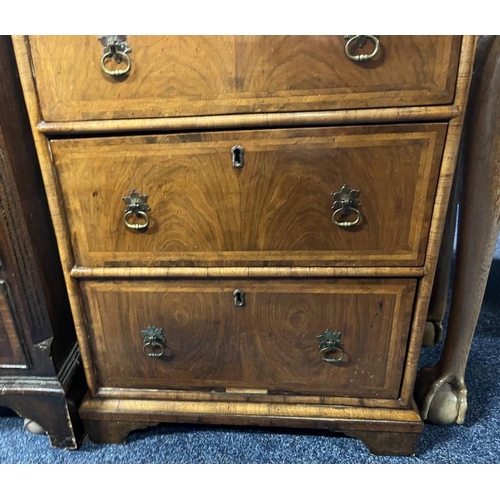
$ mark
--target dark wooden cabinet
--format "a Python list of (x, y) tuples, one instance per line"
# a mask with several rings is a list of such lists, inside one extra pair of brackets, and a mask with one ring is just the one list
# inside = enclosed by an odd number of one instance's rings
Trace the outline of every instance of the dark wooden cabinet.
[(46, 431), (53, 447), (76, 448), (82, 436), (82, 426), (76, 413), (85, 389), (85, 382), (71, 314), (52, 225), (16, 67), (10, 36), (0, 36), (0, 405), (9, 407), (30, 422), (35, 422)]

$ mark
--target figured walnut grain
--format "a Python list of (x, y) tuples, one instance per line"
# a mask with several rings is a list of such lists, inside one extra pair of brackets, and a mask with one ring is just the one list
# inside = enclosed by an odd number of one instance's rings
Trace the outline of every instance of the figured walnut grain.
[(171, 116), (193, 116), (238, 113), (305, 111), (340, 109), (373, 108), (445, 104), (453, 102), (461, 36), (382, 36), (380, 53), (374, 60), (359, 64), (349, 60), (344, 53), (345, 41), (342, 35), (320, 36), (155, 36), (129, 35), (127, 41), (131, 47), (132, 69), (126, 77), (118, 79), (103, 74), (100, 65), (102, 47), (95, 35), (73, 36), (29, 36), (43, 119), (47, 121), (102, 120), (128, 118), (147, 118)]

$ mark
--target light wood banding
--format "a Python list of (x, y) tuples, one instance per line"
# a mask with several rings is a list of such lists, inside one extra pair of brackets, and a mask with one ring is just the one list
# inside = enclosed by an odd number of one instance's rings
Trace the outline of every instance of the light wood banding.
[(290, 267), (281, 266), (281, 267), (158, 267), (132, 267), (128, 268), (120, 267), (91, 268), (83, 267), (73, 267), (70, 272), (72, 278), (118, 278), (125, 279), (142, 277), (147, 278), (213, 278), (236, 277), (271, 278), (285, 278), (300, 277), (307, 278), (330, 277), (422, 277), (426, 274), (424, 268), (381, 267)]
[(387, 123), (392, 123), (446, 121), (461, 114), (461, 110), (455, 103), (443, 106), (386, 108), (378, 110), (369, 109), (302, 112), (262, 113), (230, 115), (220, 115), (142, 119), (129, 119), (98, 121), (94, 120), (84, 121), (58, 122), (48, 122), (42, 121), (37, 124), (37, 130), (48, 136), (54, 137), (60, 135), (80, 135), (84, 136), (103, 133), (112, 134), (119, 134), (143, 131), (148, 133), (157, 132), (174, 132), (192, 130), (224, 129), (225, 130), (261, 127), (275, 128), (280, 127), (327, 126), (333, 125)]

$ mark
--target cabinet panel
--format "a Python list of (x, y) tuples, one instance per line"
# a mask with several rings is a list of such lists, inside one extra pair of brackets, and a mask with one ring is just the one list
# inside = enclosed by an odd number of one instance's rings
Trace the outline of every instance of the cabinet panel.
[[(103, 73), (101, 62), (104, 49), (96, 35), (72, 36), (29, 36), (42, 113), (45, 121), (59, 121), (178, 116), (197, 116), (219, 114), (373, 108), (444, 104), (453, 102), (461, 36), (422, 36), (402, 35), (380, 36), (379, 50), (372, 60), (356, 62), (346, 56), (346, 41), (342, 35), (318, 36), (159, 36), (129, 35), (126, 42), (132, 50), (127, 55), (131, 61), (130, 69), (124, 76), (114, 77)], [(353, 55), (373, 53), (374, 40), (370, 38), (362, 49), (357, 49), (359, 39), (348, 48)], [(125, 63), (116, 64), (111, 57), (105, 59), (105, 67), (112, 71), (125, 69)]]
[[(397, 398), (399, 390), (416, 284), (416, 280), (341, 280), (206, 281), (166, 282), (147, 281), (81, 282), (91, 326), (91, 342), (100, 385), (108, 388), (196, 389), (221, 391), (244, 390), (255, 392), (310, 394), (362, 397)], [(328, 330), (340, 333), (340, 343), (322, 352), (322, 336)], [(235, 305), (235, 291), (241, 294), (242, 305)], [(163, 338), (157, 336), (155, 345), (153, 327), (161, 330)], [(146, 341), (148, 326), (153, 337)]]
[[(200, 133), (143, 137), (61, 140), (51, 141), (52, 149), (74, 245), (77, 265), (92, 267), (110, 266), (271, 265), (313, 265), (326, 266), (359, 265), (414, 266), (423, 264), (439, 168), (446, 131), (446, 124), (415, 124), (411, 125)], [(344, 185), (360, 192), (357, 211), (348, 209), (346, 219), (335, 202)], [(147, 196), (142, 218), (126, 215), (130, 201), (123, 201), (133, 191)], [(231, 151), (236, 145), (243, 148), (241, 169), (233, 167)], [(356, 211), (360, 214), (359, 222), (351, 227), (341, 227), (333, 222), (355, 222)], [(145, 225), (145, 230), (132, 230), (125, 222)]]

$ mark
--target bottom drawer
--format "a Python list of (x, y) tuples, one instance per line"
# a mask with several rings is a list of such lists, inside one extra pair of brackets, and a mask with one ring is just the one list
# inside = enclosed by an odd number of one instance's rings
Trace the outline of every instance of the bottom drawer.
[(358, 397), (398, 398), (416, 287), (416, 279), (381, 279), (273, 280), (261, 281), (240, 279), (236, 280), (173, 281), (123, 281), (103, 282), (85, 281), (81, 283), (88, 318), (91, 345), (100, 387), (237, 391)]

